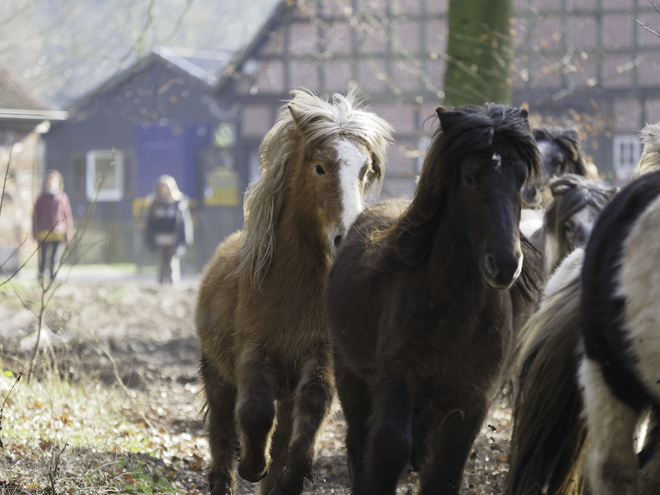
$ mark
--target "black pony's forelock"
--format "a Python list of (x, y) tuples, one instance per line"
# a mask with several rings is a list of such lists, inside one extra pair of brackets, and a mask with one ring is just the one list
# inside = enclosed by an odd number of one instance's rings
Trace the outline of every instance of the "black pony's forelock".
[(431, 149), (427, 156), (427, 162), (436, 162), (439, 155), (443, 156), (446, 163), (459, 163), (467, 157), (487, 153), (494, 144), (500, 142), (507, 142), (516, 147), (517, 152), (527, 165), (529, 178), (538, 177), (540, 173), (540, 156), (529, 123), (523, 110), (497, 104), (488, 104), (484, 107), (471, 105), (448, 112), (448, 117), (443, 116), (448, 125), (442, 126), (437, 132), (441, 135), (433, 142), (441, 149)]

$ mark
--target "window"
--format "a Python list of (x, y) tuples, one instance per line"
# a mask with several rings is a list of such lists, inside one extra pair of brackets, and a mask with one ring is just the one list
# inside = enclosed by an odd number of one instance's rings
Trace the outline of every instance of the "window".
[(613, 170), (618, 180), (624, 180), (628, 178), (638, 163), (641, 156), (641, 143), (637, 135), (615, 135), (613, 143)]
[(118, 150), (92, 150), (87, 153), (86, 168), (86, 191), (87, 199), (91, 200), (94, 196), (95, 191), (98, 189), (97, 201), (120, 201), (123, 196), (124, 153)]

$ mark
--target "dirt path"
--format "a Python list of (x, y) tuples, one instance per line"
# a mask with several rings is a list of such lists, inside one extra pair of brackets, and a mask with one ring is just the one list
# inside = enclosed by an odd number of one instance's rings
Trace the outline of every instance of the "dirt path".
[[(143, 428), (160, 441), (160, 447), (147, 454), (133, 453), (128, 457), (152, 474), (152, 481), (166, 475), (173, 490), (182, 493), (202, 493), (206, 492), (205, 471), (209, 458), (200, 412), (203, 399), (197, 372), (198, 344), (192, 324), (192, 315), (197, 286), (190, 282), (176, 287), (162, 287), (146, 282), (122, 281), (118, 282), (71, 282), (58, 289), (45, 314), (46, 329), (42, 338), (52, 346), (42, 357), (57, 368), (65, 379), (73, 383), (97, 383), (95, 390), (113, 388), (126, 396), (125, 412), (138, 428)], [(506, 468), (510, 414), (510, 410), (499, 401), (493, 408), (470, 457), (462, 493), (500, 494)], [(0, 338), (5, 358), (4, 368), (18, 371), (25, 363), (34, 342), (35, 316), (20, 301), (38, 309), (39, 294), (35, 283), (22, 282), (13, 290), (4, 289), (0, 294)], [(349, 482), (343, 445), (346, 424), (337, 406), (336, 411), (325, 425), (319, 441), (319, 453), (313, 483), (307, 483), (304, 493), (347, 494)], [(103, 452), (77, 451), (69, 449), (61, 462), (74, 472), (75, 464), (91, 458), (90, 465), (102, 465)], [(413, 493), (416, 477), (414, 473), (402, 480), (398, 493)], [(1, 468), (8, 470), (18, 462), (16, 453), (7, 449)], [(239, 494), (253, 493), (254, 486), (239, 481)], [(0, 484), (11, 482), (11, 475), (0, 471)]]

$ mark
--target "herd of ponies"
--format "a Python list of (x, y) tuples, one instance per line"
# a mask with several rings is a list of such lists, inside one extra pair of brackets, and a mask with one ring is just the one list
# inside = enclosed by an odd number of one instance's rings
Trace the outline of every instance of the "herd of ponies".
[[(251, 184), (244, 199), (244, 227), (223, 241), (202, 275), (195, 312), (195, 325), (201, 344), (200, 372), (203, 379), (211, 460), (208, 478), (211, 495), (235, 494), (237, 475), (256, 484), (259, 495), (298, 495), (312, 475), (317, 437), (337, 395), (347, 424), (346, 452), (352, 495), (392, 495), (407, 468), (419, 472), (419, 494), (458, 495), (470, 450), (495, 396), (506, 379), (512, 381), (514, 422), (505, 495), (649, 495), (660, 490), (660, 303), (660, 171), (660, 126), (647, 126), (642, 133), (645, 150), (633, 180), (620, 190), (602, 182), (583, 156), (576, 130), (531, 129), (526, 110), (493, 104), (436, 109), (438, 123), (412, 200), (364, 201), (383, 181), (393, 130), (387, 122), (361, 106), (354, 89), (345, 96), (336, 94), (328, 101), (305, 91), (295, 91), (259, 148), (262, 176)], [(535, 215), (542, 217), (532, 230), (525, 222)]]

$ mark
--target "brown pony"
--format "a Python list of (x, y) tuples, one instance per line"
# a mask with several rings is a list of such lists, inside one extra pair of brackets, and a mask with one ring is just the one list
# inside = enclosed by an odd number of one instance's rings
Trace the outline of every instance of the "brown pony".
[(239, 475), (250, 482), (260, 481), (260, 494), (300, 494), (304, 478), (311, 476), (316, 435), (333, 401), (332, 361), (323, 303), (325, 279), (335, 251), (354, 219), (362, 212), (365, 193), (382, 181), (386, 147), (391, 135), (391, 126), (373, 114), (356, 108), (355, 94), (334, 95), (332, 104), (304, 91), (293, 91), (294, 96), (260, 146), (262, 177), (252, 184), (245, 196), (245, 228), (227, 238), (220, 246), (202, 277), (195, 315), (196, 329), (201, 342), (201, 373), (205, 388), (212, 464), (209, 475), (210, 490), (213, 495), (232, 494), (235, 480), (233, 471), (236, 449), (240, 446)]
[(463, 468), (514, 345), (516, 333), (536, 305), (543, 277), (540, 254), (519, 232), (522, 186), (528, 178), (538, 173), (539, 157), (525, 111), (498, 105), (437, 111), (441, 123), (426, 158), (413, 202), (386, 202), (367, 209), (354, 224), (340, 249), (328, 279), (326, 302), (329, 326), (334, 346), (336, 386), (348, 424), (346, 444), (354, 494), (394, 495), (398, 478), (408, 462), (421, 471), (421, 494), (458, 494)]

